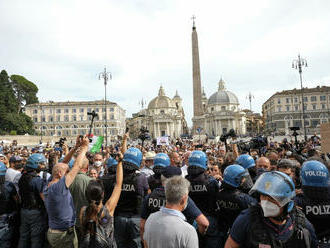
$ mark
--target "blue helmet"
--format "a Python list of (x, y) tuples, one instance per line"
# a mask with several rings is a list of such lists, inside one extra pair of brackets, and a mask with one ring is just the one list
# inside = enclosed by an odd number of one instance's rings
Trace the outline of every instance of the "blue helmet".
[(117, 166), (118, 162), (117, 160), (112, 157), (109, 157), (109, 158), (106, 163), (107, 168), (109, 168), (113, 166)]
[(6, 165), (2, 162), (0, 162), (0, 176), (5, 176), (7, 169)]
[(126, 162), (136, 166), (138, 170), (139, 166), (140, 167), (142, 160), (142, 154), (140, 150), (134, 147), (130, 147), (132, 148), (126, 149), (128, 150), (124, 153), (123, 162)]
[(74, 164), (75, 160), (73, 158), (69, 161), (68, 165), (71, 170)]
[(154, 167), (158, 166), (161, 167), (165, 167), (170, 166), (170, 159), (168, 155), (164, 153), (157, 153), (154, 158)]
[(26, 164), (26, 167), (33, 169), (37, 169), (39, 166), (39, 164), (46, 163), (46, 159), (44, 155), (39, 153), (35, 153), (28, 157)]
[(301, 175), (302, 183), (303, 186), (322, 187), (326, 187), (328, 186), (329, 172), (325, 165), (324, 164), (320, 162), (315, 160), (310, 160), (312, 161), (307, 161), (303, 163), (301, 171)]
[(255, 166), (255, 162), (252, 156), (251, 156), (247, 154), (242, 154), (244, 155), (240, 155), (236, 160), (236, 163), (240, 165), (245, 169), (248, 169)]
[(228, 166), (224, 171), (223, 178), (223, 182), (224, 182), (236, 188), (240, 186), (242, 182), (243, 177), (248, 176), (249, 176), (249, 172), (241, 166), (236, 164), (235, 164)]
[(188, 162), (189, 166), (196, 166), (201, 168), (205, 170), (207, 169), (207, 162), (208, 160), (206, 154), (202, 151), (198, 150), (194, 150), (190, 155), (188, 159)]
[(252, 194), (255, 192), (262, 193), (260, 194), (266, 195), (274, 199), (282, 207), (289, 203), (287, 211), (290, 212), (293, 207), (293, 203), (292, 199), (295, 195), (295, 186), (292, 180), (289, 176), (284, 173), (277, 171), (273, 171), (269, 172), (262, 173), (248, 194)]

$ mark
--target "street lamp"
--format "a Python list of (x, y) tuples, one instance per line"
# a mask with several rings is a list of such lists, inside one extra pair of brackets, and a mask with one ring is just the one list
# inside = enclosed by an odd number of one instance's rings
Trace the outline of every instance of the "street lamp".
[(304, 137), (305, 141), (307, 141), (307, 137), (305, 123), (305, 117), (304, 100), (304, 95), (302, 83), (302, 67), (307, 67), (307, 60), (303, 58), (300, 57), (300, 55), (298, 55), (298, 59), (293, 60), (292, 63), (292, 68), (298, 70), (300, 77), (301, 90), (302, 104), (302, 127), (304, 131)]
[(40, 123), (41, 121), (40, 130), (40, 142), (38, 143), (42, 144), (43, 139), (42, 134), (43, 136), (43, 110), (41, 105), (40, 104), (40, 108), (41, 114), (40, 112), (41, 119)]
[(112, 79), (112, 77), (111, 73), (106, 71), (106, 68), (104, 68), (104, 72), (101, 72), (99, 75), (99, 80), (104, 79), (104, 84), (105, 94), (104, 101), (105, 113), (105, 117), (104, 122), (105, 120), (105, 126), (104, 130), (106, 141), (106, 146), (108, 145), (108, 141), (107, 126), (107, 110), (106, 89), (107, 81)]

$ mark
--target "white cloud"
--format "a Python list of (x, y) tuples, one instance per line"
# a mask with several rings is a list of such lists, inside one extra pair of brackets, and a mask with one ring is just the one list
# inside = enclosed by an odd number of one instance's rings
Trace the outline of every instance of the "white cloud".
[(304, 72), (304, 85), (310, 87), (320, 84), (329, 85), (330, 77), (327, 68), (330, 59), (328, 54), (330, 37), (328, 30), (330, 19), (328, 15), (330, 5), (329, 1), (273, 1), (267, 0), (243, 1), (156, 1), (146, 0), (126, 1), (104, 0), (94, 1), (80, 0), (54, 1), (34, 0), (30, 1), (8, 0), (0, 2), (1, 15), (0, 20), (0, 31), (2, 35), (0, 39), (0, 61), (1, 69), (6, 69), (9, 74), (21, 74), (38, 85), (40, 100), (73, 100), (100, 99), (104, 97), (103, 82), (98, 80), (98, 75), (106, 65), (112, 73), (113, 79), (108, 86), (109, 99), (117, 102), (127, 110), (127, 116), (139, 110), (138, 102), (143, 98), (149, 101), (157, 95), (160, 84), (163, 85), (168, 96), (172, 97), (177, 89), (182, 98), (188, 122), (191, 123), (192, 111), (191, 25), (190, 17), (195, 13), (199, 39), (202, 81), (208, 96), (217, 90), (217, 82), (222, 75), (227, 83), (227, 88), (237, 94), (243, 108), (250, 107), (246, 97), (250, 91), (254, 94), (253, 110), (260, 112), (262, 103), (276, 91), (299, 87), (298, 72), (291, 69), (291, 62), (299, 52), (308, 59), (310, 66)]

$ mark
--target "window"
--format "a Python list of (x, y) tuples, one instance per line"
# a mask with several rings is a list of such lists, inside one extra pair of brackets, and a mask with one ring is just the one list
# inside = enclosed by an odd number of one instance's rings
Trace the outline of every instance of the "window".
[(53, 114), (53, 110), (51, 109), (49, 109), (49, 114)]
[(312, 124), (311, 122), (313, 128), (317, 127), (320, 123), (320, 121), (318, 120), (312, 120)]
[(226, 110), (226, 107), (225, 106), (221, 106), (221, 110)]
[(44, 117), (42, 117), (42, 122), (46, 122), (46, 118)]
[(57, 131), (57, 136), (61, 136), (61, 131)]
[(323, 110), (324, 108), (325, 110), (326, 106), (325, 104), (321, 104)]
[(318, 105), (314, 104), (312, 106), (313, 110), (316, 110), (316, 106)]
[(84, 112), (84, 108), (80, 108), (80, 113), (83, 113)]
[(281, 106), (278, 107), (278, 112), (281, 112)]
[(112, 115), (114, 114), (110, 115), (110, 119), (113, 120), (114, 119), (114, 115)]
[(84, 116), (82, 115), (80, 115), (80, 121), (83, 121), (84, 120)]
[(77, 119), (76, 115), (73, 115), (72, 117), (72, 121), (77, 121)]
[(36, 117), (34, 117), (34, 122), (38, 122), (38, 118)]
[(299, 109), (298, 105), (295, 105), (295, 111), (298, 111)]
[(56, 113), (61, 113), (61, 109), (56, 109)]
[(49, 116), (49, 122), (53, 122), (54, 120), (53, 116)]
[(305, 122), (305, 127), (311, 126), (310, 125), (310, 121), (309, 120), (305, 120), (304, 124)]
[(38, 112), (37, 108), (36, 110), (35, 108), (33, 111), (33, 114), (37, 114)]
[(57, 116), (57, 122), (60, 122), (61, 120), (60, 116)]
[(317, 96), (311, 96), (311, 101), (314, 102), (317, 100), (316, 97)]
[(160, 114), (164, 114), (165, 112), (166, 111), (162, 110), (161, 109)]
[(64, 121), (68, 122), (69, 120), (69, 116), (67, 115), (64, 116)]
[(326, 96), (320, 96), (320, 101), (326, 101)]
[(99, 112), (99, 108), (97, 108), (96, 107), (95, 112)]
[(304, 104), (304, 110), (307, 110), (307, 106), (308, 105)]
[(296, 103), (298, 102), (298, 98), (296, 96), (294, 99), (295, 104)]
[(289, 103), (290, 101), (290, 99), (288, 98), (286, 98), (286, 103)]
[(110, 112), (114, 112), (114, 108), (110, 108)]
[(308, 97), (304, 97), (303, 100), (304, 102), (308, 102)]
[(87, 112), (92, 112), (91, 108), (87, 108)]
[(67, 109), (64, 109), (64, 113), (69, 113), (69, 109), (65, 108)]
[(278, 98), (278, 104), (281, 104), (281, 100), (282, 99)]
[(293, 126), (302, 127), (302, 123), (301, 120), (296, 120), (293, 122)]
[(106, 108), (102, 108), (102, 111), (105, 112), (106, 112)]
[(286, 111), (290, 111), (290, 106), (286, 106)]
[(214, 107), (211, 107), (211, 111), (214, 111)]
[(76, 109), (74, 109), (76, 108), (72, 109), (72, 113), (76, 113)]

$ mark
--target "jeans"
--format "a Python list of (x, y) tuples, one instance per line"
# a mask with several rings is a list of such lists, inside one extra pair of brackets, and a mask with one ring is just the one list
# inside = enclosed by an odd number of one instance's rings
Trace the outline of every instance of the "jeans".
[(48, 230), (47, 234), (47, 238), (51, 248), (78, 248), (78, 242), (77, 235), (74, 227), (72, 230), (73, 231), (69, 231), (57, 232), (55, 233)]
[(20, 238), (18, 248), (41, 248), (45, 247), (45, 236), (47, 228), (46, 215), (43, 211), (36, 209), (30, 209), (32, 210), (21, 208), (21, 219), (20, 234)]
[(118, 248), (142, 248), (140, 234), (139, 230), (140, 218), (139, 216), (127, 217), (119, 216), (115, 216), (114, 223), (114, 234), (117, 245)]

